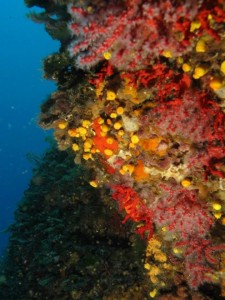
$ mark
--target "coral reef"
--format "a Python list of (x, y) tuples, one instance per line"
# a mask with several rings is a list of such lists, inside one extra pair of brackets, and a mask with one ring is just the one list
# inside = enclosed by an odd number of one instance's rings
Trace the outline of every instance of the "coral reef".
[[(45, 129), (54, 129), (54, 136), (60, 150), (68, 152), (73, 157), (76, 164), (81, 164), (88, 174), (89, 185), (93, 188), (109, 191), (110, 196), (107, 201), (107, 205), (116, 206), (123, 218), (121, 226), (130, 226), (145, 243), (145, 258), (140, 263), (147, 280), (148, 298), (167, 299), (223, 299), (225, 295), (224, 229), (225, 221), (225, 73), (225, 5), (223, 0), (180, 1), (176, 0), (156, 1), (133, 0), (113, 1), (49, 1), (44, 4), (40, 1), (28, 1), (28, 7), (36, 5), (44, 8), (44, 12), (36, 15), (31, 14), (32, 19), (43, 22), (50, 35), (61, 42), (59, 53), (52, 54), (44, 60), (44, 77), (57, 81), (58, 89), (41, 105), (40, 124)], [(136, 295), (126, 299), (144, 299)], [(111, 295), (107, 299), (118, 299)]]

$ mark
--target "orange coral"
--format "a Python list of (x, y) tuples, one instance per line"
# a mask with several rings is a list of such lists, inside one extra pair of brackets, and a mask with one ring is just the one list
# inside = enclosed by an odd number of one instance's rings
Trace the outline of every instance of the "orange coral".
[(142, 161), (140, 160), (138, 160), (138, 163), (134, 170), (134, 176), (136, 180), (136, 181), (140, 182), (141, 181), (147, 180), (149, 177), (149, 175), (145, 172), (144, 167), (144, 165)]

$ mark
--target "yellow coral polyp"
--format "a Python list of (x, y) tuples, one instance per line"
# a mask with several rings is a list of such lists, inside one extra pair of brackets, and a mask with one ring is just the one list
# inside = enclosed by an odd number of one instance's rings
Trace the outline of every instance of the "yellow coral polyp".
[(115, 113), (111, 113), (110, 116), (112, 118), (116, 118), (117, 116), (117, 114)]
[(83, 155), (83, 159), (86, 160), (93, 159), (93, 157), (91, 153), (84, 153)]
[(200, 21), (196, 20), (194, 21), (192, 21), (191, 24), (190, 28), (190, 32), (193, 32), (201, 27), (201, 25)]
[(150, 270), (151, 267), (149, 263), (145, 263), (144, 266), (144, 267), (146, 270)]
[(91, 124), (92, 123), (88, 120), (83, 120), (82, 122), (82, 126), (86, 128), (88, 128)]
[(154, 298), (156, 296), (157, 292), (156, 288), (155, 290), (154, 288), (153, 290), (149, 292), (149, 296), (152, 298)]
[(225, 74), (225, 61), (223, 61), (220, 66), (220, 69), (223, 74)]
[(124, 171), (124, 175), (126, 173), (128, 173), (132, 174), (134, 171), (134, 165), (128, 164), (124, 165), (123, 164), (122, 170), (122, 174)]
[(111, 125), (112, 124), (112, 120), (108, 118), (106, 121), (107, 126), (108, 125)]
[(68, 122), (66, 121), (60, 121), (57, 125), (59, 129), (63, 130), (64, 129), (68, 126)]
[(182, 65), (182, 70), (185, 72), (189, 72), (191, 70), (191, 66), (189, 64), (185, 63)]
[(194, 70), (193, 78), (196, 79), (198, 79), (205, 75), (208, 71), (208, 68), (207, 68), (203, 66), (197, 66)]
[(90, 151), (90, 147), (91, 148), (93, 143), (91, 139), (87, 139), (84, 143), (84, 150), (87, 151), (87, 150)]
[(119, 170), (119, 171), (121, 175), (125, 175), (126, 173), (127, 172), (122, 169)]
[(116, 111), (118, 115), (122, 115), (124, 112), (124, 108), (120, 106), (121, 107), (118, 107)]
[(197, 51), (195, 52), (202, 53), (200, 52), (205, 52), (207, 48), (206, 45), (205, 41), (201, 39), (197, 42), (195, 50)]
[(213, 19), (212, 15), (210, 13), (207, 18), (209, 21)]
[(87, 133), (87, 129), (83, 127), (79, 127), (78, 126), (77, 131), (81, 136), (85, 136)]
[(102, 132), (107, 133), (109, 131), (109, 127), (108, 126), (104, 124), (104, 125), (101, 126), (101, 128)]
[(216, 202), (212, 204), (213, 209), (217, 211), (220, 211), (222, 209), (222, 205), (219, 203)]
[(93, 180), (88, 183), (93, 187), (96, 188), (98, 187), (98, 184), (96, 180)]
[(220, 212), (214, 212), (213, 214), (216, 219), (220, 219), (222, 217), (222, 213)]
[(136, 135), (132, 135), (131, 137), (131, 141), (133, 144), (137, 144), (139, 141), (139, 137)]
[(112, 101), (115, 100), (116, 96), (116, 94), (112, 91), (108, 90), (106, 96), (106, 100)]
[(79, 145), (77, 143), (73, 143), (72, 146), (72, 150), (74, 151), (78, 151), (79, 149)]
[(159, 267), (155, 266), (157, 265), (152, 265), (149, 271), (149, 275), (152, 276), (156, 276), (160, 274), (161, 273)]
[(93, 11), (93, 7), (92, 6), (88, 6), (87, 9), (88, 13), (92, 13)]
[(166, 262), (167, 260), (167, 256), (161, 251), (158, 252), (157, 251), (154, 255), (155, 260), (159, 262)]
[(109, 60), (111, 58), (112, 54), (111, 53), (107, 51), (108, 52), (104, 52), (103, 55), (103, 57), (107, 60)]
[(105, 155), (110, 156), (114, 155), (113, 154), (113, 151), (110, 149), (105, 149), (104, 151)]
[(119, 130), (118, 133), (119, 136), (123, 136), (125, 134), (124, 130)]
[(150, 279), (153, 284), (157, 284), (159, 281), (159, 279), (155, 276), (151, 275), (153, 276), (150, 275)]
[(100, 136), (104, 137), (107, 136), (107, 132), (105, 132), (101, 131), (100, 134)]
[(68, 131), (68, 135), (71, 137), (78, 137), (79, 135), (76, 129), (69, 129)]
[(104, 124), (104, 119), (100, 118), (98, 120), (98, 124), (101, 124), (99, 125)]
[(156, 249), (158, 250), (162, 245), (162, 243), (157, 239), (153, 237), (153, 238), (149, 240), (147, 247), (147, 253), (146, 251), (147, 256), (149, 256), (156, 251)]
[(102, 95), (105, 84), (103, 81), (102, 83), (100, 83), (96, 89), (96, 94), (97, 98), (101, 96)]
[(162, 54), (162, 56), (163, 56), (167, 58), (172, 58), (173, 56), (172, 52), (169, 50), (164, 50)]
[(211, 83), (209, 84), (212, 89), (215, 90), (221, 89), (223, 87), (223, 83), (221, 79), (215, 79), (217, 78), (213, 79), (209, 82)]
[(107, 138), (106, 142), (111, 145), (112, 143), (113, 145), (114, 139), (110, 137), (108, 138)]
[(185, 179), (181, 181), (181, 185), (185, 188), (187, 188), (191, 185), (191, 181), (189, 179)]
[(177, 248), (173, 248), (173, 252), (176, 254), (181, 254), (183, 252), (182, 249)]
[(121, 122), (117, 122), (115, 123), (114, 124), (114, 129), (118, 130), (122, 127), (122, 123)]

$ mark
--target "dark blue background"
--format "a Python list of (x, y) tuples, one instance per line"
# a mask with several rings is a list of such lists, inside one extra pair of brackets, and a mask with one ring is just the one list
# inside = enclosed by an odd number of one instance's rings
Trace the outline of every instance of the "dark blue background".
[[(30, 11), (26, 8), (22, 0), (9, 0), (5, 1), (1, 1), (0, 20), (0, 34), (1, 38), (0, 49), (0, 138), (0, 231), (3, 231), (6, 227), (12, 223), (14, 212), (18, 203), (22, 198), (24, 191), (27, 187), (32, 174), (32, 166), (26, 157), (26, 153), (42, 154), (44, 150), (48, 146), (45, 140), (47, 133), (38, 127), (37, 120), (40, 104), (55, 88), (54, 83), (42, 79), (42, 59), (59, 48), (58, 43), (54, 41), (47, 34), (42, 25), (34, 23), (25, 16)], [(1, 232), (0, 237), (0, 255), (2, 255), (5, 246), (7, 242), (7, 234)]]

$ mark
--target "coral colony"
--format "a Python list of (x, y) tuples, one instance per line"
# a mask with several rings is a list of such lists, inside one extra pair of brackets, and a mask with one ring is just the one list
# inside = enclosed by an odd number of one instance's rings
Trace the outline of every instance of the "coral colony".
[(70, 32), (69, 52), (75, 72), (83, 72), (83, 79), (68, 89), (61, 87), (42, 108), (40, 122), (43, 127), (55, 129), (55, 137), (61, 150), (69, 149), (74, 152), (75, 162), (83, 164), (90, 173), (90, 185), (95, 188), (106, 187), (110, 189), (111, 197), (124, 217), (123, 223), (131, 222), (136, 229), (136, 233), (146, 240), (146, 255), (143, 266), (149, 279), (149, 297), (158, 297), (161, 291), (175, 284), (177, 277), (182, 277), (191, 290), (196, 290), (204, 283), (212, 283), (221, 286), (221, 294), (225, 297), (225, 253), (224, 236), (225, 214), (225, 119), (224, 111), (225, 102), (225, 2), (221, 0), (188, 0), (184, 1), (172, 0), (139, 0), (103, 1), (94, 1), (66, 1), (70, 20), (68, 24)]

